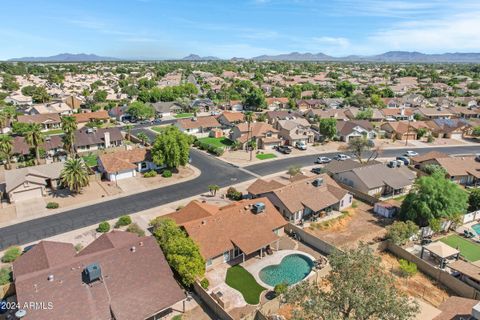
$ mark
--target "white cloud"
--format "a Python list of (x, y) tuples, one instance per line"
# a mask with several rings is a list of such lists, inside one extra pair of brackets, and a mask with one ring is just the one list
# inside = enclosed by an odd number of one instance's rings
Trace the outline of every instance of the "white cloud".
[(347, 38), (341, 37), (332, 37), (324, 36), (322, 37), (315, 37), (312, 39), (315, 44), (322, 45), (329, 47), (336, 47), (344, 49), (350, 46), (350, 42)]

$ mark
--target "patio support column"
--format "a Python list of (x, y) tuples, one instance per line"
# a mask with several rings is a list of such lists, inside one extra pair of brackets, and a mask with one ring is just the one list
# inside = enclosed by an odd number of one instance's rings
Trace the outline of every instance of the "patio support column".
[(245, 253), (242, 252), (243, 258), (243, 264), (245, 261)]
[(424, 248), (423, 246), (421, 250), (421, 254), (420, 258), (423, 259), (424, 249)]
[(276, 249), (278, 252), (279, 248), (279, 239), (277, 239), (276, 244)]
[(263, 248), (261, 248), (260, 251), (260, 259), (264, 258), (263, 257)]

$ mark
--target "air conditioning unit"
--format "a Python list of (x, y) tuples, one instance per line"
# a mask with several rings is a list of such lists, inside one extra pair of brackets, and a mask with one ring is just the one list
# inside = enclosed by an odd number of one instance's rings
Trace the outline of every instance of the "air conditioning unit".
[(316, 187), (319, 187), (323, 185), (324, 181), (324, 179), (322, 178), (319, 178), (315, 179), (313, 182), (312, 180), (312, 185)]
[(97, 280), (101, 278), (102, 275), (100, 265), (97, 263), (93, 263), (91, 264), (86, 266), (82, 273), (82, 277), (84, 281), (84, 282), (88, 284)]
[(256, 214), (258, 214), (265, 211), (266, 208), (265, 203), (261, 202), (257, 202), (259, 203), (255, 203), (252, 207), (252, 211)]

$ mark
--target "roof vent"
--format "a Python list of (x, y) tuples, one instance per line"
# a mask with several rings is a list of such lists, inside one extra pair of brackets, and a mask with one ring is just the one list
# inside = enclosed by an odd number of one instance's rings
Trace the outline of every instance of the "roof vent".
[(55, 275), (52, 274), (48, 275), (48, 281), (54, 281), (54, 276)]
[(313, 182), (312, 180), (312, 185), (316, 187), (318, 187), (322, 186), (324, 182), (323, 178), (319, 178), (315, 179)]
[(143, 247), (144, 245), (143, 241), (140, 241), (139, 244), (140, 247)]
[(15, 311), (15, 316), (17, 319), (21, 319), (25, 317), (27, 315), (27, 311), (23, 309), (19, 309), (16, 313)]
[(132, 246), (130, 250), (132, 251), (130, 252), (136, 252), (136, 247), (134, 246)]
[(86, 266), (82, 273), (82, 277), (84, 282), (88, 284), (93, 282), (101, 278), (102, 275), (100, 265), (97, 263), (93, 263), (91, 264)]
[(265, 203), (261, 202), (257, 202), (259, 203), (255, 203), (252, 207), (253, 212), (256, 214), (258, 214), (264, 212), (266, 208)]

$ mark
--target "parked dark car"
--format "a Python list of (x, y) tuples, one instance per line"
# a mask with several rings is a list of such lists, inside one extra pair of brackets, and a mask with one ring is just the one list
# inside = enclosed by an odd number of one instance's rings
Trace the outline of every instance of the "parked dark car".
[(292, 149), (287, 146), (276, 146), (275, 150), (276, 149), (279, 152), (285, 154), (290, 154), (292, 151)]
[(397, 158), (396, 156), (396, 160), (402, 161), (406, 166), (410, 164), (410, 160), (406, 157), (402, 156), (398, 156)]
[(323, 172), (323, 168), (319, 167), (315, 167), (311, 169), (311, 172), (315, 174), (322, 174)]

